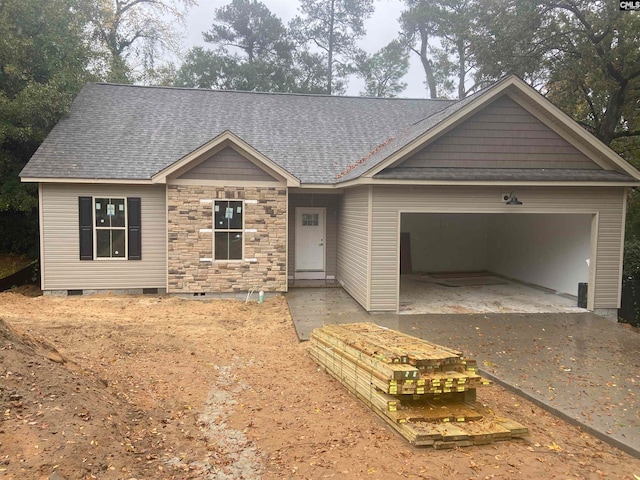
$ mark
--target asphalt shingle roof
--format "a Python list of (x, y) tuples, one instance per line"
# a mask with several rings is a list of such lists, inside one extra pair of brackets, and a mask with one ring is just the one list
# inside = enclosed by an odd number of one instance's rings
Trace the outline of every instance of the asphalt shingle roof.
[[(104, 84), (87, 84), (76, 98), (69, 113), (59, 121), (20, 174), (24, 178), (50, 178), (111, 180), (147, 180), (226, 131), (230, 131), (305, 184), (335, 184), (358, 178), (499, 84), (499, 82), (462, 100), (396, 99), (246, 92)], [(543, 170), (530, 169), (440, 168), (408, 169), (400, 166), (377, 174), (376, 178), (399, 179), (454, 180), (628, 181), (633, 177), (615, 171)]]
[(397, 99), (261, 93), (99, 84), (87, 84), (76, 98), (69, 113), (56, 125), (21, 173), (21, 177), (34, 178), (134, 179), (147, 179), (227, 130), (233, 133), (305, 183), (335, 183), (337, 175), (391, 137), (455, 103), (447, 100)]
[(442, 121), (467, 105), (486, 90), (482, 90), (462, 100), (453, 103), (425, 118), (408, 126), (396, 135), (387, 139), (382, 143), (367, 156), (361, 158), (361, 160), (351, 165), (337, 175), (336, 180), (343, 182), (354, 179), (382, 162), (391, 155), (409, 143), (422, 135)]

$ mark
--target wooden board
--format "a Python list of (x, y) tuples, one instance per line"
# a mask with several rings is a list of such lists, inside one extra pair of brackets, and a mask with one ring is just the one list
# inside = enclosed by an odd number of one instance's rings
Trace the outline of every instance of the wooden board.
[[(418, 339), (408, 340), (409, 337), (403, 334), (398, 338), (397, 332), (368, 323), (341, 325), (328, 325), (313, 331), (310, 338), (311, 343), (330, 352), (330, 364), (339, 364), (342, 370), (346, 364), (365, 370), (382, 382), (388, 382), (394, 388), (378, 387), (387, 392), (395, 394), (437, 394), (466, 391), (490, 383), (477, 374), (477, 368), (475, 362), (457, 355), (457, 352)], [(417, 358), (414, 350), (398, 347), (398, 342), (413, 349), (413, 343), (423, 350), (418, 356), (424, 360), (425, 356), (442, 350), (443, 354), (430, 359), (430, 364), (417, 366), (410, 363)], [(366, 336), (375, 337), (375, 342), (369, 341)]]
[(386, 422), (390, 427), (407, 440), (411, 444), (417, 447), (432, 447), (438, 449), (473, 446), (521, 438), (527, 434), (518, 432), (527, 431), (525, 427), (511, 420), (514, 430), (510, 430), (491, 416), (475, 422), (460, 423), (452, 422), (429, 423), (425, 422), (416, 422), (398, 423), (381, 412), (373, 410), (376, 414)]
[(528, 432), (527, 428), (513, 420), (498, 416), (475, 401), (477, 387), (488, 385), (488, 381), (478, 375), (476, 361), (464, 358), (459, 352), (369, 323), (329, 325), (312, 332), (309, 352), (312, 358), (396, 431), (415, 446), (431, 446), (438, 449), (485, 444), (525, 436)]
[(382, 355), (389, 359), (418, 366), (439, 365), (457, 362), (462, 356), (461, 352), (453, 350), (389, 329), (384, 328), (372, 323), (362, 323), (326, 325), (323, 329), (349, 344), (358, 345), (366, 354)]

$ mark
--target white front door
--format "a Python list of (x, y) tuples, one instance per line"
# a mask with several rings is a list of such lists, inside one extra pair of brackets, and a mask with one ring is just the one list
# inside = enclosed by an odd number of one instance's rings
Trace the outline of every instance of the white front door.
[(295, 244), (295, 265), (296, 267), (295, 278), (302, 279), (325, 279), (325, 208), (309, 207), (296, 207)]

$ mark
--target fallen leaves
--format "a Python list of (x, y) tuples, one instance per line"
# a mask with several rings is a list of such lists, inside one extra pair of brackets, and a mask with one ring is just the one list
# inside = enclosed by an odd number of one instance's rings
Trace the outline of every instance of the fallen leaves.
[(564, 450), (555, 442), (552, 442), (549, 446), (548, 444), (546, 448), (550, 450), (560, 452)]

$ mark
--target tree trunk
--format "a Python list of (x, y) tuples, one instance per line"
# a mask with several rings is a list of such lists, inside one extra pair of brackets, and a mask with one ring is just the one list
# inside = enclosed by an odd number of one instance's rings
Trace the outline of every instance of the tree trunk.
[(335, 0), (331, 0), (330, 7), (329, 39), (328, 50), (328, 57), (327, 94), (330, 95), (332, 94), (333, 52), (334, 44), (334, 32), (335, 10)]
[(460, 39), (457, 44), (459, 60), (458, 67), (458, 78), (459, 82), (458, 89), (458, 99), (460, 100), (466, 98), (466, 89), (465, 85), (466, 77), (466, 62), (465, 47), (464, 40)]
[(618, 88), (614, 90), (610, 90), (606, 110), (602, 117), (601, 122), (596, 131), (596, 135), (601, 141), (607, 145), (610, 145), (615, 136), (615, 132), (618, 122), (621, 117), (621, 111), (624, 105), (628, 85), (628, 81), (625, 80), (622, 85), (618, 84)]
[(437, 93), (436, 82), (431, 63), (430, 63), (427, 50), (428, 48), (428, 34), (424, 28), (420, 28), (421, 43), (420, 54), (420, 59), (423, 66), (425, 72), (429, 94), (431, 99), (437, 99)]

